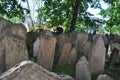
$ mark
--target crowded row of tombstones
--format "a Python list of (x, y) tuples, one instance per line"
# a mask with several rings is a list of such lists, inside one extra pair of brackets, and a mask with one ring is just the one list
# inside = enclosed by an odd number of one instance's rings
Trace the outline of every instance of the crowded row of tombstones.
[[(14, 24), (2, 18), (0, 18), (0, 71), (1, 75), (0, 76), (0, 80), (74, 80), (72, 77), (64, 74), (59, 75), (56, 73), (51, 72), (53, 68), (53, 65), (56, 64), (63, 66), (68, 64), (76, 66), (75, 67), (75, 80), (93, 80), (91, 78), (92, 73), (93, 74), (99, 74), (97, 80), (101, 80), (102, 77), (106, 79), (102, 79), (102, 80), (106, 80), (109, 78), (110, 80), (114, 80), (113, 78), (108, 76), (107, 74), (103, 74), (105, 65), (106, 56), (110, 57), (110, 66), (114, 66), (116, 61), (119, 60), (120, 54), (120, 38), (119, 36), (115, 37), (109, 41), (109, 37), (102, 35), (97, 34), (93, 35), (83, 32), (79, 32), (63, 33), (63, 32), (62, 28), (57, 28), (56, 34), (53, 34), (49, 31), (39, 30), (37, 34), (36, 31), (34, 34), (30, 32), (27, 33), (27, 31), (25, 27), (21, 24)], [(36, 62), (34, 62), (30, 61), (27, 47), (28, 45), (29, 48), (30, 44), (28, 44), (31, 40), (35, 43), (31, 44), (33, 45), (33, 56), (38, 58)], [(78, 58), (80, 59), (77, 59), (79, 53), (83, 55)], [(55, 55), (59, 55), (56, 59)], [(26, 42), (27, 40), (27, 44), (26, 46)], [(57, 49), (58, 51), (55, 50)]]

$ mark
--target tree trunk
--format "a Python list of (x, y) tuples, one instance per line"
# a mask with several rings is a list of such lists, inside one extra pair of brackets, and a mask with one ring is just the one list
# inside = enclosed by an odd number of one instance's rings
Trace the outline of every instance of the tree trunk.
[[(34, 24), (30, 13), (30, 17), (33, 29), (34, 31)], [(30, 8), (28, 0), (27, 1), (28, 8), (30, 11)]]
[(70, 32), (74, 31), (74, 27), (76, 22), (78, 11), (80, 4), (81, 0), (76, 0), (75, 5), (73, 8), (73, 10), (74, 10), (72, 19), (70, 28)]

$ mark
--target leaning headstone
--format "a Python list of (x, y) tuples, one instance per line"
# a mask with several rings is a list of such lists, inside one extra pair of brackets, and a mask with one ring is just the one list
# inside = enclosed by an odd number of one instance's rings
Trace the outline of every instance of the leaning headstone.
[(97, 36), (94, 40), (93, 47), (92, 47), (90, 60), (91, 72), (97, 74), (102, 73), (104, 71), (105, 59), (105, 49), (104, 42), (102, 38), (102, 36)]
[(12, 23), (10, 21), (3, 19), (5, 18), (0, 17), (0, 40), (6, 33), (7, 32), (11, 31), (10, 30), (11, 25), (12, 27)]
[(109, 62), (109, 66), (113, 67), (115, 63), (119, 58), (119, 52), (120, 50), (116, 48), (113, 48), (112, 52), (110, 56)]
[(106, 74), (102, 74), (98, 76), (97, 79), (98, 80), (114, 80), (114, 79)]
[(77, 32), (74, 31), (70, 33), (70, 37), (71, 43), (75, 45), (76, 43), (78, 32)]
[(44, 36), (46, 35), (42, 36), (40, 36), (40, 44), (38, 56), (37, 61), (38, 65), (39, 64), (48, 70), (52, 70), (54, 58), (56, 43), (56, 37), (50, 36), (46, 36), (48, 35)]
[(65, 43), (61, 52), (61, 53), (58, 64), (61, 65), (66, 65), (68, 62), (69, 55), (72, 47), (71, 43)]
[(77, 56), (77, 52), (75, 48), (76, 47), (73, 47), (69, 55), (68, 60), (68, 64), (73, 65), (76, 63)]
[[(0, 60), (2, 60), (0, 63), (0, 64), (3, 69), (0, 70), (6, 70), (12, 67), (16, 64), (24, 60), (27, 60), (28, 59), (28, 55), (26, 45), (26, 31), (25, 27), (21, 24), (13, 24), (10, 22), (4, 19), (0, 18), (0, 38), (1, 42), (0, 47), (1, 48), (0, 51), (1, 51), (0, 54)], [(4, 65), (4, 69), (3, 67)]]
[(52, 72), (50, 72), (37, 64), (33, 62), (29, 61), (24, 61), (14, 67), (10, 69), (1, 75), (0, 76), (0, 80), (73, 80), (73, 78), (69, 77), (71, 76), (65, 75), (61, 75), (61, 76), (56, 74)]
[(89, 61), (90, 61), (90, 57), (91, 53), (90, 53), (92, 46), (92, 42), (89, 40), (88, 40), (83, 47), (83, 51), (84, 55), (88, 60)]
[(77, 63), (76, 66), (76, 80), (91, 80), (91, 76), (90, 67), (88, 62), (84, 56), (83, 55)]
[(28, 59), (28, 55), (27, 50), (26, 43), (25, 39), (26, 41), (26, 35), (27, 31), (25, 27), (21, 24), (14, 24), (16, 25), (12, 25), (10, 29), (11, 32), (8, 32), (7, 35), (4, 36), (4, 38), (5, 44), (4, 42), (5, 48), (5, 59), (6, 69), (8, 69), (15, 65), (16, 64), (24, 60), (27, 60)]
[(36, 57), (37, 57), (37, 56), (39, 52), (40, 42), (39, 38), (36, 38), (38, 39), (34, 42), (33, 47), (33, 56)]
[(81, 32), (83, 33), (79, 33), (77, 36), (76, 47), (77, 51), (81, 51), (88, 38), (88, 33)]
[(60, 34), (58, 37), (58, 44), (61, 52), (61, 50), (62, 50), (65, 43), (70, 42), (70, 39), (67, 33), (62, 33), (64, 34)]
[(16, 37), (20, 37), (24, 39), (25, 40), (26, 40), (27, 30), (23, 24), (15, 24), (10, 28), (11, 30), (11, 34)]

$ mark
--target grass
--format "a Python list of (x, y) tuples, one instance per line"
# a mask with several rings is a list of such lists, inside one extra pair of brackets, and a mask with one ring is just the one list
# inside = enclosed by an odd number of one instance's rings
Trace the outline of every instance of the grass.
[(53, 73), (54, 72), (61, 74), (67, 74), (73, 77), (74, 79), (75, 77), (75, 67), (71, 65), (67, 65), (63, 66), (59, 65), (54, 65), (53, 69)]

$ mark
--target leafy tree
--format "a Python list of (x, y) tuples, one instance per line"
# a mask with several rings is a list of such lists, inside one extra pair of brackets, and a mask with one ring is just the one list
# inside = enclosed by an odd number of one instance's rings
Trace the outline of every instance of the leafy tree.
[(116, 34), (120, 33), (119, 30), (120, 32), (120, 0), (111, 0), (108, 2), (110, 6), (108, 6), (110, 7), (105, 10), (102, 10), (100, 14), (105, 18), (108, 18), (108, 20), (106, 20), (106, 26), (107, 27), (103, 28), (109, 32), (111, 33), (109, 34), (113, 33), (111, 34)]
[[(41, 16), (41, 19), (44, 19), (49, 26), (63, 26), (64, 29), (68, 31), (72, 31), (77, 29), (76, 28), (82, 27), (84, 24), (84, 29), (88, 27), (88, 26), (94, 26), (96, 21), (97, 20), (95, 20), (89, 17), (93, 15), (91, 14), (87, 11), (87, 10), (89, 6), (89, 4), (92, 4), (90, 3), (97, 1), (95, 0), (68, 0), (70, 1), (66, 0), (43, 0), (44, 2), (44, 6), (40, 8), (39, 9), (40, 12), (38, 16)], [(99, 22), (98, 20), (97, 22)], [(87, 27), (85, 27), (86, 25)]]
[[(9, 18), (17, 17), (18, 18), (23, 19), (23, 16), (24, 12), (29, 13), (29, 10), (25, 8), (24, 8), (19, 4), (18, 4), (17, 0), (0, 0), (0, 12), (1, 16), (5, 16)], [(25, 3), (25, 0), (21, 0), (24, 1)]]

